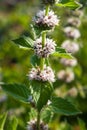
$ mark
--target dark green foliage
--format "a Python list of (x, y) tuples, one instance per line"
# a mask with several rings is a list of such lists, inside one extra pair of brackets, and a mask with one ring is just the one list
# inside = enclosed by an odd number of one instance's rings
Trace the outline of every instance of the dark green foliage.
[(81, 112), (70, 102), (65, 99), (58, 97), (53, 97), (51, 101), (52, 101), (52, 102), (49, 107), (50, 107), (51, 111), (54, 111), (52, 112), (57, 113), (67, 115), (71, 115), (80, 114)]
[(2, 84), (2, 87), (4, 91), (13, 97), (20, 101), (27, 103), (29, 103), (28, 98), (29, 100), (30, 92), (30, 91), (25, 85), (21, 84)]

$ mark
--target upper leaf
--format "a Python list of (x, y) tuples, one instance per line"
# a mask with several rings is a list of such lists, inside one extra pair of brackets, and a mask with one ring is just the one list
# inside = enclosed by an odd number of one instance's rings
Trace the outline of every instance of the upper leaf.
[(61, 58), (73, 59), (72, 58), (74, 57), (69, 53), (62, 53), (56, 52), (51, 55)]
[(17, 39), (13, 40), (14, 43), (23, 47), (32, 48), (34, 43), (34, 41), (29, 37), (28, 37), (25, 36), (21, 37)]
[(56, 50), (56, 52), (63, 53), (67, 53), (65, 49), (61, 47), (57, 47)]
[(67, 7), (71, 9), (73, 9), (80, 8), (82, 5), (76, 1), (74, 0), (60, 0), (58, 4), (56, 4), (57, 6), (62, 7)]
[(53, 97), (51, 101), (53, 102), (49, 105), (49, 106), (51, 110), (55, 113), (57, 113), (67, 115), (73, 115), (81, 113), (73, 104), (65, 99), (58, 97)]
[(18, 100), (22, 101), (23, 102), (28, 102), (29, 97), (30, 95), (30, 91), (29, 90), (25, 85), (21, 84), (3, 84), (1, 85), (4, 91), (10, 95)]
[(69, 53), (67, 53), (65, 49), (61, 47), (56, 47), (56, 53), (55, 51), (52, 55), (57, 57), (64, 58), (72, 59), (74, 57)]
[(1, 115), (0, 118), (0, 130), (4, 130), (4, 125), (6, 120), (7, 114), (8, 113), (5, 113)]

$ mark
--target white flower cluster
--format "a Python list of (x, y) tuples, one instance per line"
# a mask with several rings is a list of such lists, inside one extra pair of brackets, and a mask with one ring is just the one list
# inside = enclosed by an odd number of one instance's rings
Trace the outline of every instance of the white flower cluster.
[(55, 15), (53, 11), (49, 11), (48, 15), (46, 17), (45, 14), (45, 10), (41, 11), (40, 11), (36, 14), (35, 23), (40, 26), (42, 25), (43, 26), (50, 27), (51, 28), (56, 26), (56, 24), (57, 26), (59, 22), (59, 18), (58, 20), (57, 15)]
[(54, 82), (55, 81), (55, 77), (52, 69), (48, 66), (44, 66), (44, 69), (42, 70), (40, 70), (40, 68), (35, 69), (37, 68), (32, 68), (30, 72), (29, 71), (29, 75), (28, 75), (30, 80), (36, 80), (46, 82), (44, 81)]
[(76, 39), (80, 37), (81, 35), (78, 29), (76, 29), (72, 27), (68, 27), (70, 26), (66, 27), (65, 26), (64, 31), (65, 33), (68, 37)]
[(67, 22), (68, 22), (68, 24), (78, 27), (81, 25), (81, 21), (77, 18), (71, 17), (73, 18), (69, 18)]
[(60, 61), (63, 65), (68, 66), (69, 66), (73, 67), (77, 65), (77, 60), (75, 59), (70, 59), (62, 58)]
[(58, 77), (58, 79), (62, 80), (68, 83), (69, 83), (74, 80), (74, 75), (73, 71), (69, 70), (69, 71), (64, 70), (60, 70), (57, 75)]
[(42, 47), (42, 38), (41, 37), (37, 39), (36, 40), (34, 43), (34, 49), (35, 53), (38, 57), (42, 57), (46, 58), (47, 57), (54, 52), (55, 52), (55, 46), (56, 46), (55, 42), (51, 39), (48, 39), (47, 37), (44, 47)]
[(75, 42), (68, 40), (67, 40), (63, 42), (61, 46), (65, 49), (67, 49), (65, 50), (69, 53), (73, 53), (73, 54), (77, 52), (78, 50), (79, 52), (79, 45)]
[[(36, 120), (30, 120), (32, 121), (28, 122), (27, 130), (37, 130), (36, 125), (37, 124)], [(40, 130), (48, 130), (48, 125), (45, 125), (42, 121), (40, 124)]]

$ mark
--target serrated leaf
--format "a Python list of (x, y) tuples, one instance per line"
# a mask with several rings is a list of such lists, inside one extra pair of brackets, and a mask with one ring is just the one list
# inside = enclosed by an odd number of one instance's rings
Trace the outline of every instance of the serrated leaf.
[(30, 91), (25, 85), (21, 84), (2, 84), (1, 86), (4, 91), (11, 96), (16, 99), (20, 101), (28, 103), (28, 100), (30, 95)]
[(63, 58), (72, 59), (74, 57), (69, 53), (62, 53), (56, 52), (52, 54), (52, 56), (59, 57), (59, 58)]
[(37, 55), (33, 55), (30, 60), (31, 64), (34, 66), (39, 66), (41, 61), (41, 58), (37, 58), (39, 57)]
[(51, 101), (52, 102), (49, 107), (50, 107), (51, 110), (55, 113), (57, 113), (65, 115), (74, 115), (82, 113), (72, 104), (72, 103), (65, 99), (58, 97), (53, 97)]
[(18, 123), (18, 119), (14, 116), (11, 120), (8, 126), (8, 130), (17, 130)]
[(32, 91), (33, 98), (36, 104), (37, 104), (37, 102), (40, 96), (41, 83), (41, 81), (38, 81), (35, 80), (31, 81), (31, 93)]
[(82, 7), (82, 5), (76, 1), (74, 0), (62, 0), (57, 4), (56, 5), (56, 6), (63, 7), (67, 7), (71, 9), (74, 9)]
[(38, 100), (37, 105), (38, 111), (40, 111), (43, 107), (43, 106), (47, 104), (48, 100), (49, 100), (53, 89), (50, 83), (46, 83), (45, 85), (45, 83), (41, 85), (40, 96)]
[(3, 113), (5, 114), (0, 115), (0, 130), (4, 130), (4, 125), (6, 120), (7, 114), (8, 113)]
[(48, 108), (46, 108), (43, 112), (42, 110), (41, 116), (42, 120), (46, 123), (49, 123), (51, 120), (53, 116), (53, 115), (52, 111)]
[(57, 47), (56, 50), (56, 52), (62, 53), (66, 53), (66, 50), (65, 49), (61, 47)]
[(17, 39), (13, 40), (14, 43), (18, 45), (23, 47), (32, 48), (34, 43), (34, 41), (29, 37), (24, 36), (22, 37), (21, 37)]

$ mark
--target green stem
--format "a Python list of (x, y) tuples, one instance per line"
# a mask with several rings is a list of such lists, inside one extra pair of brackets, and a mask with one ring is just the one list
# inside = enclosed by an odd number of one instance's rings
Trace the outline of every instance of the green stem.
[(43, 31), (42, 34), (42, 47), (44, 47), (46, 40), (46, 31)]
[(38, 112), (37, 119), (37, 130), (40, 130), (40, 112)]
[(47, 4), (46, 9), (45, 15), (47, 16), (49, 12), (49, 9), (50, 5), (48, 5)]
[[(46, 42), (46, 31), (43, 31), (42, 34), (42, 48), (43, 48)], [(43, 57), (41, 60), (41, 70), (43, 70), (44, 66), (45, 59)]]

